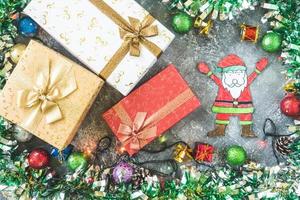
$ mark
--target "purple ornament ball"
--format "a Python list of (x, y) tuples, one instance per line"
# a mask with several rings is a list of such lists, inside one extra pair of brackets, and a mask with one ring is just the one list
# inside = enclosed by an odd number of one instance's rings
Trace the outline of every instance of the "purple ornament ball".
[(132, 179), (134, 169), (133, 168), (131, 165), (125, 162), (120, 162), (113, 170), (113, 178), (115, 182), (119, 184), (122, 183), (127, 183), (131, 181)]

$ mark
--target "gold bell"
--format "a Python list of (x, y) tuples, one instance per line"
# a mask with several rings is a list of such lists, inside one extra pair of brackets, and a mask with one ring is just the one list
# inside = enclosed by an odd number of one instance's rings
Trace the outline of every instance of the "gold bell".
[(284, 90), (287, 92), (295, 93), (297, 90), (293, 82), (289, 82), (291, 83), (287, 83), (284, 87)]

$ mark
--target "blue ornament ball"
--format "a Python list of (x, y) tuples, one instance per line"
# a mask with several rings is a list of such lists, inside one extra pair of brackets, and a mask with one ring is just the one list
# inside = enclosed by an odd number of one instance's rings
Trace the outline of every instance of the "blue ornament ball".
[(33, 37), (37, 34), (38, 30), (38, 26), (36, 22), (29, 17), (24, 17), (21, 19), (20, 20), (18, 24), (18, 29), (20, 33), (24, 36), (29, 37)]
[(67, 159), (72, 152), (73, 151), (73, 147), (74, 146), (70, 145), (68, 146), (63, 150), (61, 152), (56, 148), (53, 147), (51, 150), (51, 154), (50, 152), (51, 156), (53, 156), (55, 158), (59, 159), (61, 161), (67, 160)]

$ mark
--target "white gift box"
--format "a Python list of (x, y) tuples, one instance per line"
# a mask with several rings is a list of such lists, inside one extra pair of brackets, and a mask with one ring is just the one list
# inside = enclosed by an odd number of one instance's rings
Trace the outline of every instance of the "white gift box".
[[(38, 24), (58, 41), (69, 51), (94, 72), (100, 75), (107, 66), (106, 64), (116, 59), (111, 59), (116, 53), (124, 42), (120, 35), (120, 26), (109, 16), (95, 5), (95, 2), (103, 2), (117, 13), (129, 23), (129, 16), (143, 21), (149, 13), (137, 3), (133, 0), (41, 0), (32, 0), (23, 12), (35, 20)], [(127, 95), (147, 72), (157, 60), (157, 56), (144, 45), (140, 44), (140, 56), (133, 56), (128, 53), (123, 55), (121, 60), (110, 73), (105, 78), (107, 82), (124, 95)], [(145, 39), (158, 46), (161, 51), (164, 51), (174, 39), (174, 35), (165, 27), (156, 20), (150, 26), (157, 25), (158, 34), (147, 38)]]

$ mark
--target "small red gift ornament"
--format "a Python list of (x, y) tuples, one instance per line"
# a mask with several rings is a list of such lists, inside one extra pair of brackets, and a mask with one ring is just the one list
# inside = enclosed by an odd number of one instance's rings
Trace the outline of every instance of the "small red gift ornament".
[(197, 143), (194, 150), (195, 160), (203, 162), (212, 162), (213, 157), (214, 147), (211, 145), (203, 143), (199, 143), (198, 145)]

